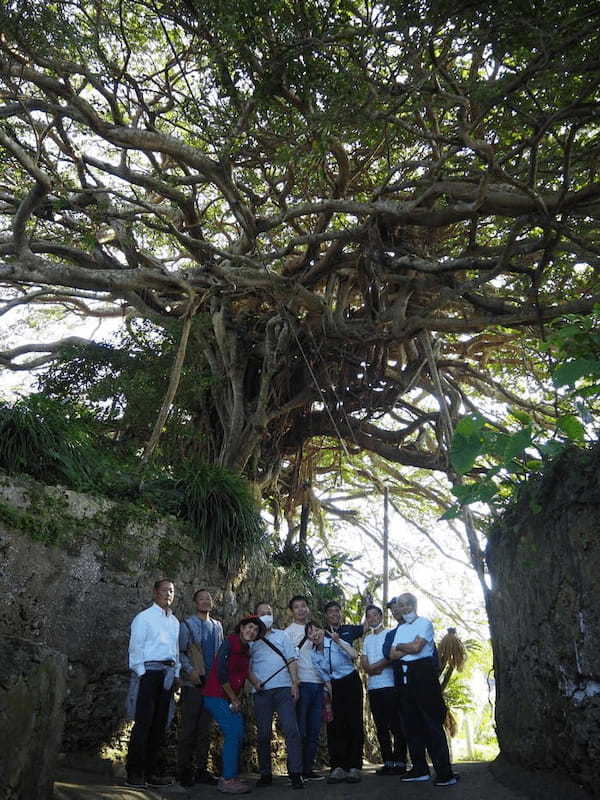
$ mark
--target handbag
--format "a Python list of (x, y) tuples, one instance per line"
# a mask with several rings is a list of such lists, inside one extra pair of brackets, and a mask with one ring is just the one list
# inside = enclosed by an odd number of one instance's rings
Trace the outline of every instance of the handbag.
[(206, 671), (202, 648), (194, 639), (194, 634), (188, 623), (184, 619), (183, 623), (187, 628), (190, 634), (191, 640), (188, 646), (187, 652), (194, 669), (197, 671), (200, 677), (200, 681), (196, 686), (201, 686), (204, 684), (206, 676)]

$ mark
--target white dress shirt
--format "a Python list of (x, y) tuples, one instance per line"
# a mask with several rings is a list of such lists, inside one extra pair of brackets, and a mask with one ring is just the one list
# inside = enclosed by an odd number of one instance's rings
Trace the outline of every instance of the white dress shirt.
[(136, 615), (132, 621), (129, 645), (129, 666), (140, 678), (146, 671), (144, 663), (148, 661), (170, 661), (174, 662), (176, 677), (180, 675), (179, 641), (179, 622), (170, 609), (164, 610), (154, 602), (153, 605)]

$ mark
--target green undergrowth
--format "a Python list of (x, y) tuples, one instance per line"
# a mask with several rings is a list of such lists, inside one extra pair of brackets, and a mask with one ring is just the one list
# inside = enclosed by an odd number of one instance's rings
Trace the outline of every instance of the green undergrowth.
[[(36, 394), (10, 404), (0, 401), (0, 470), (11, 476), (26, 475), (46, 485), (62, 486), (77, 492), (109, 499), (115, 510), (102, 513), (114, 519), (96, 520), (102, 547), (114, 554), (120, 549), (127, 553), (134, 544), (136, 525), (167, 516), (176, 517), (190, 541), (189, 553), (195, 558), (215, 563), (228, 575), (235, 574), (248, 559), (265, 557), (268, 544), (265, 527), (252, 488), (243, 475), (205, 461), (197, 454), (169, 460), (160, 452), (151, 465), (142, 466), (139, 447), (118, 442), (89, 409)], [(4, 522), (47, 544), (62, 544), (77, 541), (82, 523), (69, 515), (52, 494), (38, 504), (33, 491), (31, 507), (26, 511), (5, 508), (2, 513)], [(176, 561), (177, 547), (167, 535), (159, 540), (160, 559), (166, 564)]]

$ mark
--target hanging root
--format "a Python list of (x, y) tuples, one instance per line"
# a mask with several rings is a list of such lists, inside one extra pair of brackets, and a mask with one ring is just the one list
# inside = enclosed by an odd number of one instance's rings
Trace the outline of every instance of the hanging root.
[(461, 672), (466, 662), (467, 656), (467, 652), (463, 644), (456, 634), (456, 628), (448, 628), (447, 632), (441, 640), (438, 646), (438, 651), (440, 662), (440, 667), (442, 671), (448, 666)]
[(454, 738), (456, 736), (458, 729), (458, 725), (455, 716), (448, 708), (445, 718), (443, 726), (445, 730), (450, 738)]

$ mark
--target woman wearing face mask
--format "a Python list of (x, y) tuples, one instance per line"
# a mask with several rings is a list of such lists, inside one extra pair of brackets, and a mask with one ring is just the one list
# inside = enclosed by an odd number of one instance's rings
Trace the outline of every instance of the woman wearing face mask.
[(302, 766), (302, 742), (297, 722), (295, 707), (299, 694), (297, 659), (296, 650), (292, 642), (283, 630), (273, 629), (273, 611), (270, 603), (260, 602), (255, 607), (255, 612), (266, 627), (265, 635), (251, 645), (251, 670), (250, 679), (255, 688), (254, 705), (258, 737), (258, 757), (260, 777), (256, 787), (266, 787), (272, 784), (271, 744), (273, 716), (276, 712), (286, 742), (288, 774), (293, 789), (303, 789)]
[(244, 723), (239, 695), (250, 672), (250, 644), (266, 632), (264, 623), (254, 616), (242, 618), (236, 627), (234, 633), (226, 637), (215, 658), (202, 692), (206, 709), (219, 725), (224, 737), (222, 757), (223, 763), (223, 774), (218, 783), (218, 791), (231, 794), (248, 793), (251, 787), (239, 778), (239, 757), (244, 734)]
[(370, 710), (375, 724), (377, 736), (384, 764), (376, 773), (383, 775), (399, 775), (406, 772), (406, 742), (401, 722), (398, 691), (395, 687), (394, 672), (390, 661), (383, 656), (383, 644), (389, 630), (383, 626), (383, 611), (375, 605), (369, 605), (364, 612), (369, 631), (364, 640), (361, 664), (368, 676), (368, 694)]

